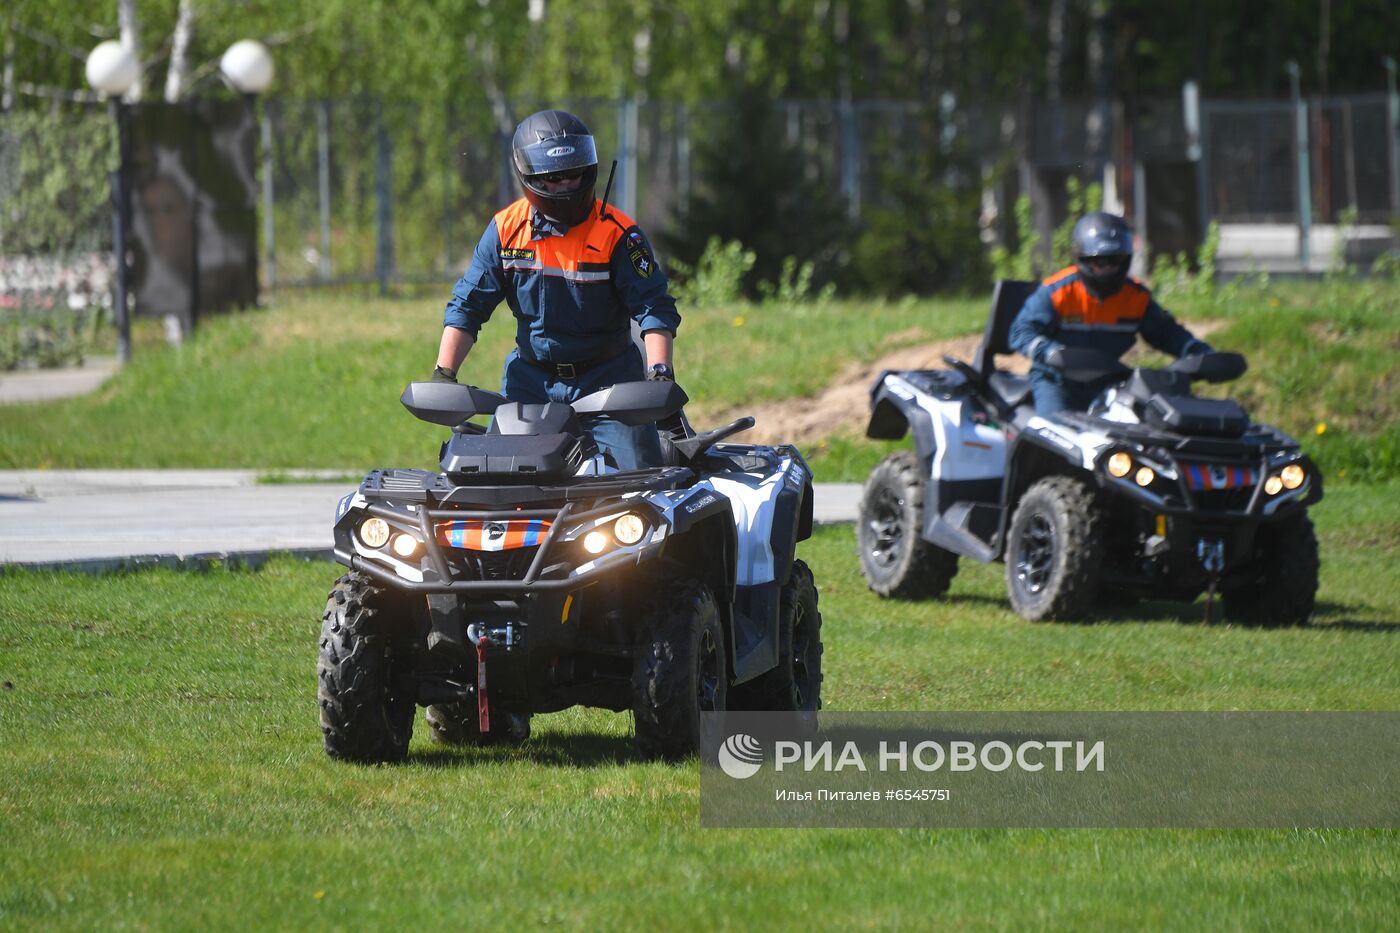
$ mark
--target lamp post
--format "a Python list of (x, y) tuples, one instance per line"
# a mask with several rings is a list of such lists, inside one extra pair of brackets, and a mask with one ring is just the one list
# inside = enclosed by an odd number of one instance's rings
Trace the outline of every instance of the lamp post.
[[(250, 116), (256, 119), (255, 96), (267, 90), (275, 75), (274, 63), (266, 47), (255, 40), (239, 40), (229, 47), (220, 60), (221, 73), (229, 85), (243, 96)], [(275, 230), (273, 216), (272, 140), (270, 122), (265, 119), (261, 121), (261, 142), (263, 153), (263, 232), (266, 255), (268, 285), (271, 290), (275, 281)]]
[(1298, 195), (1299, 257), (1303, 273), (1307, 273), (1311, 258), (1311, 197), (1307, 106), (1302, 97), (1300, 87), (1300, 71), (1297, 62), (1291, 60), (1285, 64), (1290, 83), (1290, 94), (1295, 117), (1295, 136), (1298, 177), (1297, 185)]
[(106, 96), (118, 130), (118, 169), (110, 175), (113, 207), (113, 250), (116, 261), (116, 274), (114, 307), (118, 358), (123, 363), (129, 361), (131, 353), (128, 302), (129, 269), (127, 259), (127, 242), (130, 224), (129, 157), (129, 138), (126, 107), (121, 98), (140, 77), (140, 64), (132, 52), (113, 39), (101, 43), (93, 49), (86, 60), (85, 73), (89, 84), (98, 92)]

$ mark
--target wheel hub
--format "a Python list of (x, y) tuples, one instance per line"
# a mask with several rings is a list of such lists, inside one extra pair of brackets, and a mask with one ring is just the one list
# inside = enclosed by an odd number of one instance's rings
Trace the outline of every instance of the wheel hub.
[(1038, 512), (1030, 516), (1020, 540), (1015, 562), (1016, 578), (1022, 589), (1031, 594), (1038, 594), (1043, 590), (1050, 576), (1055, 554), (1055, 528), (1046, 515)]
[(794, 607), (793, 622), (793, 645), (792, 688), (794, 709), (803, 710), (811, 687), (809, 680), (810, 674), (808, 665), (809, 635), (805, 611), (802, 603), (798, 601)]
[(870, 557), (879, 565), (887, 567), (895, 563), (900, 557), (905, 545), (904, 512), (904, 502), (892, 489), (882, 488), (875, 497), (866, 524), (870, 541)]
[(700, 712), (716, 712), (721, 711), (718, 704), (719, 682), (720, 678), (718, 647), (712, 633), (707, 630), (701, 633), (698, 656), (697, 687), (697, 705)]

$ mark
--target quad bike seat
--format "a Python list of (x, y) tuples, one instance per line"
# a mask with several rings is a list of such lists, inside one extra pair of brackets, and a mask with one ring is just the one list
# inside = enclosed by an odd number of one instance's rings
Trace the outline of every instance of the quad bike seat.
[(963, 373), (973, 385), (999, 402), (1006, 416), (1029, 401), (1031, 393), (1029, 380), (1025, 377), (997, 370), (995, 360), (997, 354), (1009, 354), (1014, 352), (1009, 345), (1009, 332), (1012, 323), (1027, 299), (1039, 287), (1036, 282), (1013, 280), (998, 280), (993, 290), (992, 305), (982, 340), (973, 365), (945, 356), (945, 361)]
[(1009, 408), (1014, 409), (1029, 401), (1031, 394), (1031, 383), (1027, 377), (1001, 371), (995, 371), (989, 376), (988, 386)]

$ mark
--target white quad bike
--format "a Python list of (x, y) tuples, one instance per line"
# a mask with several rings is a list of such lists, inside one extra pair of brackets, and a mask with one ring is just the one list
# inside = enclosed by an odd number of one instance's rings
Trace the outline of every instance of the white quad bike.
[[(441, 470), (377, 469), (339, 503), (334, 529), (335, 556), (351, 569), (330, 591), (320, 639), (318, 695), (325, 748), (332, 757), (363, 762), (399, 761), (407, 754), (417, 704), (427, 707), (427, 722), (438, 741), (465, 744), (524, 741), (532, 715), (578, 704), (634, 713), (636, 742), (647, 757), (679, 758), (701, 748), (702, 713), (736, 709), (783, 710), (814, 715), (820, 704), (822, 646), (816, 586), (795, 548), (812, 533), (811, 472), (796, 448), (719, 443), (753, 425), (751, 417), (696, 437), (680, 413), (687, 396), (674, 382), (621, 383), (570, 403), (516, 404), (493, 392), (458, 384), (413, 383), (401, 399), (415, 417), (453, 429), (440, 454)], [(670, 419), (675, 428), (662, 438), (669, 465), (622, 472), (600, 453), (584, 428), (584, 419), (601, 416), (634, 425)], [(493, 415), (489, 429), (469, 421), (476, 415)]]
[(947, 356), (948, 370), (884, 372), (872, 387), (868, 437), (898, 439), (912, 432), (915, 450), (895, 453), (876, 466), (865, 484), (857, 528), (861, 567), (870, 588), (881, 597), (935, 597), (946, 592), (962, 558), (1003, 562), (1012, 609), (1029, 621), (1078, 619), (1103, 596), (1119, 605), (1140, 597), (1191, 601), (1206, 592), (1206, 619), (1218, 591), (1228, 620), (1259, 626), (1302, 625), (1311, 615), (1318, 582), (1318, 546), (1307, 509), (1322, 498), (1322, 476), (1296, 441), (1270, 426), (1253, 423), (1236, 402), (1193, 396), (1191, 381), (1223, 382), (1243, 374), (1246, 361), (1236, 353), (1214, 353), (1183, 358), (1162, 369), (1130, 369), (1091, 350), (1065, 348), (1051, 360), (1069, 380), (1092, 381), (1117, 377), (1085, 413), (1066, 411), (1046, 419), (1033, 414), (1029, 379), (995, 369), (995, 353), (1010, 353), (1007, 331), (1035, 283), (1001, 280), (994, 289), (992, 309), (975, 365)]

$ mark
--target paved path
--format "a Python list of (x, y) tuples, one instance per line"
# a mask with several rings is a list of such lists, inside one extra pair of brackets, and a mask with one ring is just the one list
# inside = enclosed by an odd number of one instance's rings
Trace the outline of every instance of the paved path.
[[(271, 552), (287, 551), (306, 556), (330, 556), (332, 515), (339, 498), (355, 488), (354, 482), (314, 480), (337, 475), (334, 471), (284, 471), (309, 481), (283, 484), (257, 484), (258, 471), (213, 471), (198, 470), (114, 471), (0, 471), (0, 563), (99, 571), (146, 563), (180, 566), (216, 558), (261, 562)], [(817, 484), (814, 518), (823, 523), (854, 520), (860, 484)]]
[(78, 368), (25, 370), (0, 373), (0, 405), (22, 404), (81, 396), (93, 392), (120, 369), (115, 357), (93, 357), (85, 360), (83, 366)]

